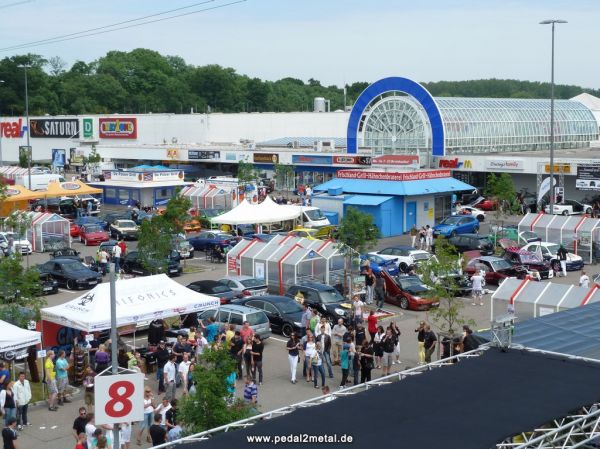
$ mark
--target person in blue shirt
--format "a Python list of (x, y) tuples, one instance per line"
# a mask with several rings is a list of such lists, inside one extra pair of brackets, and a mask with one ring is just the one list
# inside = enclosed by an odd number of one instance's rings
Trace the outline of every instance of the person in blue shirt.
[(347, 338), (342, 345), (342, 350), (340, 354), (340, 366), (342, 370), (342, 378), (339, 389), (343, 389), (345, 386), (348, 378), (349, 370), (350, 363), (349, 362), (350, 342)]
[(0, 391), (2, 391), (9, 382), (10, 380), (10, 373), (8, 369), (6, 369), (4, 362), (0, 362)]
[(206, 339), (209, 344), (212, 344), (215, 340), (215, 339), (218, 334), (219, 330), (219, 326), (214, 317), (210, 317), (209, 319), (209, 323), (210, 323), (206, 328)]

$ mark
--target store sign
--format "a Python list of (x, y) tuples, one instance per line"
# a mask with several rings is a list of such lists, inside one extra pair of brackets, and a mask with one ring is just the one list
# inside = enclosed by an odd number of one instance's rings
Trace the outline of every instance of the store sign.
[(188, 160), (220, 160), (220, 151), (206, 151), (192, 150), (188, 150)]
[(137, 118), (99, 118), (99, 138), (112, 138), (133, 139), (137, 139)]
[(293, 155), (292, 158), (292, 164), (313, 165), (330, 165), (334, 162), (331, 156), (303, 155)]
[(467, 169), (472, 169), (473, 165), (471, 160), (467, 160), (461, 161), (457, 158), (451, 159), (439, 159), (439, 167), (441, 168), (454, 169), (458, 169), (462, 168)]
[(254, 163), (267, 163), (272, 164), (279, 163), (279, 156), (278, 154), (270, 153), (253, 153), (253, 159)]
[(228, 161), (235, 161), (237, 160), (236, 153), (231, 152), (227, 152), (226, 154), (225, 152), (225, 160)]
[(6, 188), (4, 194), (8, 197), (15, 196), (20, 194), (20, 191), (16, 189), (10, 188)]
[(372, 158), (372, 165), (380, 165), (403, 166), (419, 166), (419, 155), (383, 155)]
[(130, 172), (118, 171), (104, 171), (103, 173), (105, 180), (126, 181), (141, 181), (143, 178), (141, 173)]
[(0, 122), (0, 138), (18, 138), (23, 137), (26, 128), (23, 124), (23, 119), (20, 118), (19, 120), (11, 122)]
[(154, 172), (144, 173), (144, 176), (148, 175), (152, 175), (151, 181), (176, 181), (180, 180), (184, 178), (184, 173), (181, 171), (168, 171), (163, 172)]
[[(554, 167), (554, 173), (572, 174), (571, 173), (571, 164), (566, 164), (562, 163), (556, 164), (555, 162)], [(550, 172), (550, 164), (545, 164), (544, 171), (544, 172), (549, 174)]]
[(367, 156), (333, 156), (333, 164), (344, 165), (371, 165), (371, 161), (372, 161), (371, 157)]
[(83, 151), (79, 150), (76, 148), (70, 148), (69, 151), (70, 156), (69, 157), (69, 165), (76, 166), (82, 166), (84, 161), (84, 155)]
[(66, 164), (66, 153), (64, 149), (52, 149), (52, 166), (55, 167), (64, 167)]
[(486, 159), (485, 162), (485, 168), (493, 170), (508, 170), (513, 171), (511, 170), (519, 171), (524, 170), (524, 161), (521, 159), (509, 159), (511, 160), (503, 159)]
[(166, 155), (167, 159), (178, 159), (179, 157), (179, 150), (176, 148), (168, 148), (167, 151)]
[(577, 190), (592, 190), (596, 191), (600, 190), (600, 164), (577, 164), (577, 173), (575, 185)]
[(93, 138), (93, 119), (91, 118), (85, 118), (82, 120), (83, 130), (83, 137), (84, 139), (88, 139)]
[(388, 181), (409, 181), (435, 179), (442, 178), (446, 178), (451, 176), (450, 170), (437, 170), (425, 171), (403, 172), (379, 172), (371, 171), (349, 170), (340, 170), (336, 173), (338, 178), (347, 179), (381, 180)]
[(79, 123), (78, 119), (30, 119), (30, 136), (33, 138), (71, 138), (77, 136), (79, 133)]

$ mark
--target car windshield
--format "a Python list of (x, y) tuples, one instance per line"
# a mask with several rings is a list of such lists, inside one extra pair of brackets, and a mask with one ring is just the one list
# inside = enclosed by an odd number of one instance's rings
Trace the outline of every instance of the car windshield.
[(216, 236), (217, 240), (228, 240), (232, 238), (232, 236), (228, 234), (217, 234)]
[(246, 315), (246, 321), (248, 321), (249, 325), (251, 326), (268, 323), (268, 319), (264, 312), (257, 312), (255, 313), (251, 313)]
[(440, 224), (447, 225), (456, 225), (462, 218), (463, 217), (458, 217), (452, 216), (454, 217), (448, 217), (443, 220), (442, 220)]
[(240, 282), (245, 288), (258, 287), (265, 286), (265, 281), (253, 278), (249, 279), (245, 279), (240, 281)]
[(507, 261), (503, 259), (499, 260), (495, 260), (491, 262), (491, 264), (495, 272), (496, 271), (511, 268), (511, 264)]
[(278, 306), (280, 310), (284, 313), (295, 313), (302, 312), (303, 310), (299, 303), (293, 300), (289, 300), (291, 301), (283, 301), (278, 303)]
[(540, 263), (541, 259), (534, 253), (522, 253), (520, 256), (522, 263)]
[(431, 254), (427, 253), (423, 252), (425, 253), (414, 252), (416, 253), (411, 253), (412, 258), (415, 260), (429, 260), (431, 256)]
[(211, 292), (216, 294), (221, 293), (226, 293), (231, 292), (231, 290), (228, 286), (220, 284), (210, 287)]
[(120, 220), (117, 224), (121, 227), (136, 227), (136, 224), (131, 220)]
[(332, 289), (330, 290), (321, 291), (320, 294), (321, 299), (324, 304), (329, 304), (343, 302), (345, 301), (344, 297), (336, 290)]
[(406, 278), (397, 278), (402, 289), (408, 289), (420, 286), (422, 286), (422, 282), (419, 278), (415, 277), (408, 277)]
[(312, 221), (316, 221), (324, 219), (325, 217), (323, 213), (320, 209), (315, 209), (311, 210), (305, 210), (304, 212), (307, 217)]
[(552, 254), (556, 254), (558, 251), (560, 247), (558, 244), (549, 244), (545, 245), (548, 251)]
[(84, 228), (85, 232), (89, 233), (96, 232), (102, 232), (102, 228), (99, 226), (94, 226), (86, 225)]
[(75, 273), (83, 271), (87, 270), (86, 269), (82, 264), (75, 262), (71, 263), (67, 263), (61, 264), (62, 267), (65, 272), (71, 273)]

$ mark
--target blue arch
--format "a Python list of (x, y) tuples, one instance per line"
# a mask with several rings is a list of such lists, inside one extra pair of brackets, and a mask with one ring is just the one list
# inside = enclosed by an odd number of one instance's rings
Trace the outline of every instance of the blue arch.
[(357, 137), (359, 124), (362, 116), (366, 108), (370, 102), (383, 93), (391, 91), (401, 91), (413, 97), (424, 109), (430, 121), (432, 133), (432, 155), (437, 156), (444, 156), (444, 127), (442, 118), (438, 107), (434, 99), (431, 95), (423, 86), (416, 82), (402, 77), (389, 77), (377, 81), (366, 88), (357, 99), (352, 109), (348, 123), (347, 132), (347, 153), (357, 153)]

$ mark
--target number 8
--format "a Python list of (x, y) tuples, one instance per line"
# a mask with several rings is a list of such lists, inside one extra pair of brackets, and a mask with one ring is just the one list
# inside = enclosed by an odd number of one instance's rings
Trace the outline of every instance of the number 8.
[[(133, 394), (135, 390), (134, 384), (128, 381), (118, 381), (111, 385), (108, 391), (108, 394), (111, 399), (105, 404), (105, 413), (109, 416), (115, 418), (123, 417), (130, 413), (133, 407), (132, 403), (129, 399)], [(115, 410), (115, 404), (122, 404), (121, 410)], [(125, 390), (123, 394), (119, 394), (119, 388), (124, 388)]]

